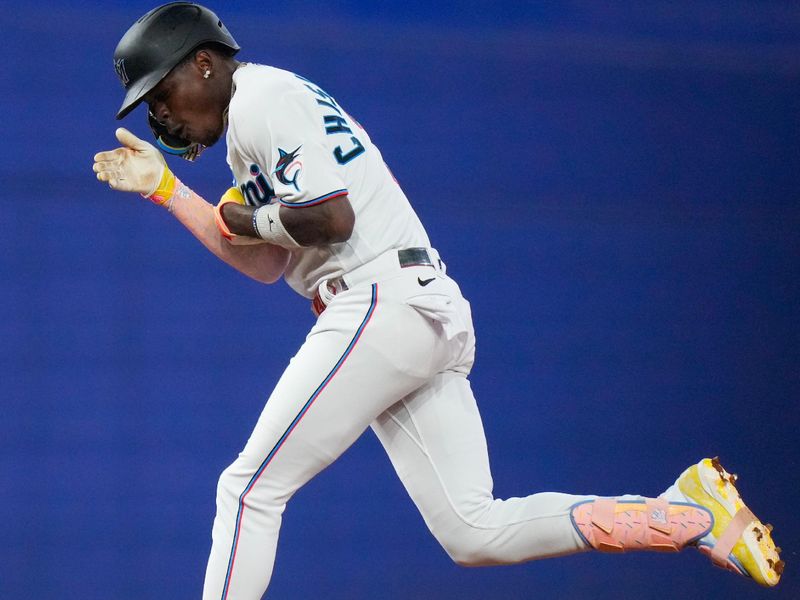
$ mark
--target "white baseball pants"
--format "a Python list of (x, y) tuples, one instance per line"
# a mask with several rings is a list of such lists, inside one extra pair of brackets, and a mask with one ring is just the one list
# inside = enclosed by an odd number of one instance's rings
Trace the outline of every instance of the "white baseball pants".
[(523, 498), (495, 499), (481, 418), (467, 378), (474, 356), (474, 337), (469, 308), (455, 282), (441, 270), (427, 265), (393, 269), (337, 295), (321, 316), (276, 385), (242, 453), (220, 476), (217, 493), (217, 510), (203, 596), (204, 600), (258, 600), (264, 594), (271, 576), (282, 514), (288, 501), (297, 490), (338, 457), (371, 425), (428, 527), (452, 559), (462, 565), (507, 564), (577, 552), (586, 548), (568, 518), (571, 505), (591, 497), (542, 492)]

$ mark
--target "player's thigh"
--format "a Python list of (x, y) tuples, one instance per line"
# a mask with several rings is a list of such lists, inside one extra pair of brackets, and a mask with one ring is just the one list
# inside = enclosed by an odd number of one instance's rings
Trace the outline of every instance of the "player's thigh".
[(449, 504), (450, 508), (459, 512), (471, 506), (478, 506), (492, 498), (492, 481), (482, 420), (468, 381), (462, 374), (442, 373), (433, 378), (430, 382), (389, 408), (376, 419), (372, 426), (412, 499), (425, 516), (441, 511), (443, 502)]
[(256, 426), (235, 466), (245, 472), (263, 469), (284, 493), (291, 493), (345, 451), (381, 412), (418, 387), (430, 376), (425, 356), (435, 354), (438, 338), (429, 322), (401, 301), (395, 301), (391, 294), (380, 295), (380, 287), (349, 291), (347, 296), (328, 307), (284, 372), (268, 400)]

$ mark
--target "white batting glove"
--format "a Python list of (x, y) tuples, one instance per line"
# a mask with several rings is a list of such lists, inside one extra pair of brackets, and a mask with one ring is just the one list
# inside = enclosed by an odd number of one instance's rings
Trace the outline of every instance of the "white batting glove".
[(115, 133), (118, 140), (124, 146), (113, 150), (97, 153), (94, 157), (93, 169), (98, 180), (108, 183), (111, 188), (119, 191), (136, 192), (158, 204), (166, 204), (170, 199), (175, 186), (175, 177), (169, 169), (161, 153), (152, 145), (140, 139), (124, 128), (118, 128)]

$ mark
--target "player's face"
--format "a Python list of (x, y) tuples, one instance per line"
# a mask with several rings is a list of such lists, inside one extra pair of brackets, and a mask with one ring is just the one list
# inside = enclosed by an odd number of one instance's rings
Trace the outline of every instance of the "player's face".
[(224, 130), (224, 122), (215, 87), (216, 81), (204, 78), (201, 71), (194, 62), (190, 62), (175, 69), (144, 97), (151, 112), (159, 122), (165, 126), (171, 135), (210, 147), (218, 141)]

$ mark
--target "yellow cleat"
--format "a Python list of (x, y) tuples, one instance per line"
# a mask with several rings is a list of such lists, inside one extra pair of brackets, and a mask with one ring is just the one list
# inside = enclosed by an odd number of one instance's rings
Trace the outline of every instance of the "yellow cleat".
[(749, 510), (742, 500), (735, 486), (736, 476), (726, 472), (717, 458), (710, 459), (706, 458), (684, 471), (678, 479), (677, 485), (681, 493), (690, 501), (708, 509), (713, 514), (714, 524), (710, 533), (697, 542), (698, 549), (709, 556), (714, 564), (752, 578), (763, 586), (773, 587), (779, 582), (785, 563), (779, 557), (780, 549), (775, 546), (771, 536), (772, 527), (764, 524)]

